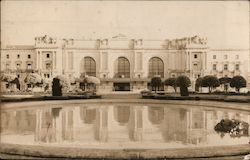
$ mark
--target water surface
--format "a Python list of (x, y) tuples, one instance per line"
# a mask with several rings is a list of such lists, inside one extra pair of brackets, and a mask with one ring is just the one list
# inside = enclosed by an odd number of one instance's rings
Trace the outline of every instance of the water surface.
[(105, 103), (101, 104), (76, 104), (54, 105), (47, 107), (35, 106), (31, 109), (6, 109), (1, 111), (1, 142), (3, 143), (58, 146), (92, 148), (111, 148), (115, 149), (134, 148), (177, 148), (227, 145), (248, 144), (249, 140), (249, 132), (239, 137), (232, 137), (229, 133), (224, 134), (218, 133), (214, 131), (214, 126), (224, 118), (240, 120), (249, 123), (250, 119), (250, 114), (247, 112), (232, 110), (207, 108), (195, 106), (176, 105), (172, 104), (158, 105), (147, 104), (143, 105), (134, 103), (123, 104), (115, 103), (109, 104)]

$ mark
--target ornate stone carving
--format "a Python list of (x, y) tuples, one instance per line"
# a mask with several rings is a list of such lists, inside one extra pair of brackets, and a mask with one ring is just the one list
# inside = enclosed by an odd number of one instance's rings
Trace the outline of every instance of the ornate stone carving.
[(207, 39), (205, 38), (201, 38), (197, 36), (193, 36), (195, 37), (191, 37), (187, 38), (187, 37), (181, 39), (167, 40), (169, 39), (165, 40), (165, 48), (168, 49), (183, 49), (187, 47), (187, 45), (193, 44), (204, 45), (207, 43)]
[(35, 40), (36, 44), (56, 44), (57, 41), (56, 38), (50, 37), (47, 35), (46, 35), (42, 37), (36, 37)]

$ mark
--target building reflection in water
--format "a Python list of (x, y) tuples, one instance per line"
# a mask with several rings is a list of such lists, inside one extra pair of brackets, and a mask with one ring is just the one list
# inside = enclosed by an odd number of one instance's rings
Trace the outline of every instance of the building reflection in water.
[(145, 106), (137, 105), (108, 105), (100, 106), (94, 105), (92, 106), (76, 106), (68, 107), (40, 108), (35, 110), (3, 111), (1, 114), (1, 135), (16, 134), (34, 134), (34, 141), (38, 143), (56, 143), (69, 142), (90, 143), (97, 142), (101, 143), (110, 142), (122, 143), (123, 142), (142, 142), (165, 143), (179, 143), (184, 145), (189, 144), (208, 144), (208, 135), (215, 135), (214, 127), (222, 118), (238, 119), (249, 123), (250, 119), (250, 116), (247, 114), (224, 110), (223, 111), (207, 110), (203, 110), (198, 108), (174, 107)]
[(36, 123), (35, 116), (35, 110), (18, 110), (16, 111), (11, 111), (13, 112), (5, 111), (1, 111), (1, 134), (26, 134), (33, 133), (35, 128), (35, 121)]

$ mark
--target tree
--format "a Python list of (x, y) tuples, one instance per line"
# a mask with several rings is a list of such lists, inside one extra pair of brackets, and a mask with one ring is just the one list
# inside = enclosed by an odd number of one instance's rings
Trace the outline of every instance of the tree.
[(166, 79), (164, 83), (166, 86), (170, 86), (174, 88), (175, 92), (176, 92), (177, 87), (176, 82), (176, 78), (169, 78), (167, 79)]
[(57, 78), (53, 78), (52, 87), (52, 96), (62, 96), (62, 85), (60, 84), (60, 80)]
[(84, 88), (85, 91), (87, 87), (88, 89), (91, 85), (94, 89), (95, 90), (97, 85), (100, 85), (100, 79), (96, 77), (92, 76), (80, 76), (80, 78), (76, 78), (75, 81), (80, 83), (80, 88)]
[(229, 84), (231, 82), (231, 78), (229, 77), (221, 77), (223, 78), (219, 78), (220, 85), (223, 85), (224, 87), (224, 91), (226, 91), (227, 93)]
[(12, 81), (16, 78), (16, 75), (9, 74), (3, 73), (1, 73), (1, 81), (8, 82), (8, 83)]
[(20, 90), (20, 84), (19, 79), (15, 76), (17, 75), (3, 73), (1, 75), (1, 81), (7, 82), (7, 85), (10, 86), (10, 85), (13, 86), (13, 84), (16, 84), (16, 88)]
[(20, 89), (20, 82), (18, 78), (17, 77), (12, 81), (9, 83), (16, 84), (16, 87), (19, 91)]
[(162, 81), (160, 77), (153, 77), (151, 80), (150, 85), (151, 83), (152, 90), (154, 86), (155, 89), (155, 93), (158, 89), (159, 91), (159, 88), (162, 83)]
[(70, 88), (71, 82), (70, 78), (64, 75), (59, 75), (54, 78), (60, 79), (59, 80), (60, 84), (62, 87), (62, 89), (66, 91), (67, 90)]
[(190, 79), (186, 76), (182, 75), (183, 76), (179, 76), (176, 81), (177, 86), (181, 87), (180, 88), (180, 92), (181, 96), (189, 96), (188, 89), (188, 88), (191, 84), (191, 83)]
[(210, 94), (212, 92), (212, 88), (213, 89), (220, 86), (220, 83), (217, 77), (209, 75), (204, 77), (203, 76), (202, 83), (202, 87), (208, 87), (209, 91)]
[(237, 76), (233, 77), (230, 83), (230, 87), (231, 87), (235, 88), (238, 93), (240, 90), (240, 88), (246, 87), (246, 81), (244, 77), (240, 76)]
[(24, 80), (25, 83), (30, 84), (33, 89), (35, 86), (39, 86), (43, 84), (43, 79), (39, 74), (35, 73), (32, 73), (28, 74), (26, 78)]
[(195, 91), (199, 92), (199, 91), (202, 86), (202, 77), (200, 77), (196, 79), (195, 86)]

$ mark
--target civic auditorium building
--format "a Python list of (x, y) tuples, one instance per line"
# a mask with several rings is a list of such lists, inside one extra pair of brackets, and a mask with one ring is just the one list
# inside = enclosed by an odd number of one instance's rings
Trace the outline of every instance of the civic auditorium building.
[[(225, 76), (232, 77), (236, 75), (242, 75), (248, 82), (248, 88), (250, 84), (250, 58), (249, 49), (212, 49), (207, 46), (207, 39), (196, 36), (172, 40), (134, 39), (130, 39), (120, 33), (119, 35), (108, 39), (59, 39), (45, 35), (45, 36), (35, 38), (35, 44), (31, 46), (12, 45), (6, 46), (1, 48), (1, 72), (8, 72), (17, 75), (22, 82), (24, 75), (31, 71), (37, 72), (45, 78), (51, 78), (62, 74), (71, 77), (78, 77), (83, 74), (98, 77), (101, 81), (99, 88), (102, 91), (133, 91), (147, 88), (151, 78), (156, 75), (161, 77), (164, 80), (170, 77), (176, 77), (180, 75), (186, 75), (190, 77), (193, 87), (195, 81), (199, 76), (210, 75), (215, 75), (219, 78)], [(21, 88), (25, 88), (24, 84)]]

